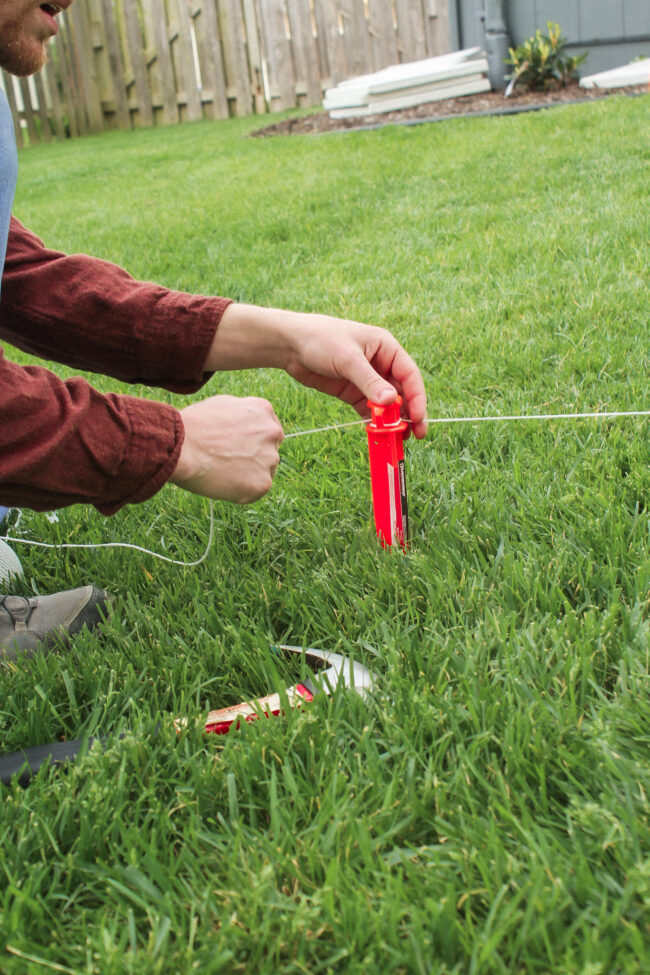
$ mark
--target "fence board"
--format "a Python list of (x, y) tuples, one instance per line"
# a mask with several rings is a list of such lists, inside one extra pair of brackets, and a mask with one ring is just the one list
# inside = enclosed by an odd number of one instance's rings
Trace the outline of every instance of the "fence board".
[(166, 15), (164, 0), (142, 0), (143, 17), (147, 32), (147, 38), (150, 55), (148, 59), (154, 97), (154, 117), (157, 111), (161, 112), (163, 124), (172, 124), (178, 122), (179, 118), (176, 90), (169, 40), (169, 28)]
[(226, 94), (225, 74), (218, 28), (216, 9), (214, 0), (202, 0), (201, 5), (196, 5), (192, 13), (193, 17), (198, 50), (199, 66), (202, 87), (201, 94), (203, 109), (208, 118), (224, 118), (228, 116), (228, 104)]
[(58, 96), (56, 75), (51, 61), (48, 61), (43, 74), (45, 79), (48, 92), (47, 104), (54, 130), (57, 139), (62, 140), (65, 138), (65, 127), (61, 102)]
[(38, 131), (36, 126), (34, 110), (32, 106), (32, 102), (27, 79), (22, 77), (18, 80), (24, 107), (23, 116), (25, 121), (28, 134), (30, 141), (34, 142), (38, 141), (39, 137)]
[(112, 90), (115, 107), (116, 120), (119, 127), (124, 129), (130, 127), (130, 116), (126, 91), (125, 75), (117, 24), (112, 0), (101, 0), (102, 23), (104, 42), (112, 84)]
[(242, 0), (249, 70), (251, 80), (253, 103), (253, 109), (256, 114), (261, 114), (268, 110), (267, 96), (264, 90), (264, 75), (257, 13), (255, 0)]
[(346, 56), (343, 35), (343, 19), (339, 16), (338, 4), (337, 0), (314, 0), (314, 12), (319, 40), (319, 46), (322, 51), (322, 62), (325, 66), (324, 79), (324, 87), (333, 86), (347, 77)]
[(450, 0), (79, 0), (59, 15), (60, 30), (52, 46), (52, 57), (40, 76), (9, 85), (18, 143), (79, 136), (108, 128), (156, 125), (320, 104), (323, 90), (351, 76), (377, 70), (390, 64), (447, 52)]
[(342, 24), (346, 69), (346, 76), (352, 76), (366, 74), (372, 70), (370, 47), (370, 39), (368, 33), (363, 0), (338, 0), (339, 14)]
[(48, 142), (52, 140), (53, 132), (50, 122), (50, 115), (48, 109), (45, 88), (45, 76), (43, 72), (39, 72), (33, 79), (36, 92), (37, 106), (40, 123), (40, 138), (44, 141)]
[(126, 93), (124, 65), (118, 32), (118, 25), (115, 19), (112, 0), (101, 0), (101, 7), (104, 44), (108, 61), (113, 99), (115, 103), (115, 115), (118, 126), (122, 129), (128, 129), (131, 123)]
[(59, 33), (56, 38), (57, 73), (61, 84), (62, 100), (62, 112), (66, 116), (71, 137), (76, 137), (86, 132), (85, 121), (85, 116), (81, 111), (80, 104), (81, 92), (75, 84), (72, 60), (69, 48), (72, 40), (71, 32), (67, 30)]
[(88, 5), (74, 3), (68, 12), (70, 16), (70, 32), (73, 44), (75, 80), (85, 112), (87, 123), (87, 131), (92, 132), (100, 132), (104, 126), (104, 119), (98, 78), (93, 56), (93, 49)]
[(268, 0), (260, 6), (260, 30), (262, 54), (268, 79), (268, 94), (271, 111), (282, 110), (294, 106), (296, 102), (290, 33), (288, 16), (284, 0)]
[(393, 17), (393, 6), (391, 0), (375, 0), (369, 8), (369, 20), (368, 25), (372, 71), (376, 71), (395, 63), (399, 61), (397, 38)]
[(130, 84), (127, 83), (127, 90), (130, 89), (129, 106), (130, 115), (139, 126), (151, 126), (154, 122), (151, 87), (148, 82), (145, 52), (144, 38), (141, 31), (138, 13), (139, 9), (134, 0), (122, 0), (121, 10), (123, 27), (123, 41), (129, 66)]
[(175, 69), (175, 76), (177, 88), (177, 100), (179, 105), (181, 121), (195, 121), (202, 118), (202, 109), (200, 93), (195, 68), (192, 41), (192, 24), (187, 0), (172, 0), (171, 6), (175, 20), (176, 35), (172, 48), (172, 56)]
[(237, 116), (242, 116), (252, 113), (252, 94), (247, 57), (242, 40), (244, 30), (242, 9), (239, 0), (218, 0), (218, 24), (222, 45), (224, 59), (226, 82), (226, 94), (230, 113)]
[(2, 71), (2, 75), (4, 87), (14, 122), (14, 128), (17, 147), (22, 147), (24, 144), (24, 140), (20, 116), (20, 112), (15, 93), (13, 77)]
[(402, 60), (417, 60), (427, 57), (426, 31), (422, 29), (424, 22), (422, 6), (422, 0), (395, 0), (395, 8), (397, 21), (398, 43), (400, 53), (408, 53), (408, 58)]
[(294, 88), (294, 99), (298, 104), (315, 105), (322, 99), (321, 83), (318, 68), (318, 52), (313, 33), (310, 6), (303, 0), (287, 0), (287, 14), (291, 36), (291, 47), (293, 54)]
[(425, 29), (427, 36), (428, 52), (431, 57), (449, 49), (449, 45), (451, 21), (448, 3), (444, 0), (423, 0), (424, 9), (423, 13), (426, 19)]

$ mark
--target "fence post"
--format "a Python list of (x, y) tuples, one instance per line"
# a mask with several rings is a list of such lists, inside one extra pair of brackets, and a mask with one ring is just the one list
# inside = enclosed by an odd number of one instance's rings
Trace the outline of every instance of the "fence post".
[(423, 0), (428, 56), (435, 56), (450, 50), (451, 43), (450, 0)]

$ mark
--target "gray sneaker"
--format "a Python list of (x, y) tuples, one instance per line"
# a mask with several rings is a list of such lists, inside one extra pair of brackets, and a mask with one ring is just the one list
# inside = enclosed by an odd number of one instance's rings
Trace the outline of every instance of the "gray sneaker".
[(0, 596), (0, 660), (15, 660), (18, 655), (32, 656), (35, 651), (66, 645), (84, 626), (91, 629), (108, 617), (113, 598), (109, 593), (92, 585), (44, 596), (28, 598), (14, 595)]

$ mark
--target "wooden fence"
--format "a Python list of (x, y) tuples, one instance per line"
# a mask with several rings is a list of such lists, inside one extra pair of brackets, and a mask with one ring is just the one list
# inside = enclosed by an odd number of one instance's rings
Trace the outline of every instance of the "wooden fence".
[(13, 110), (18, 142), (62, 139), (114, 128), (128, 128), (275, 111), (293, 107), (319, 105), (324, 90), (344, 79), (393, 64), (440, 54), (449, 50), (448, 0), (78, 0), (57, 18), (61, 28), (50, 47), (50, 58), (44, 69), (30, 79), (0, 78)]

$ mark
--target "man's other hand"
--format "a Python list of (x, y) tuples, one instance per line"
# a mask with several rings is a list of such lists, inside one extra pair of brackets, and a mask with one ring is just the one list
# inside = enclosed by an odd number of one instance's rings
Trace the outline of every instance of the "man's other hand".
[(280, 458), (278, 450), (284, 436), (282, 427), (271, 405), (267, 400), (255, 397), (240, 398), (227, 395), (218, 395), (186, 407), (180, 411), (185, 430), (185, 438), (171, 482), (187, 490), (210, 498), (245, 504), (258, 500), (270, 489)]

